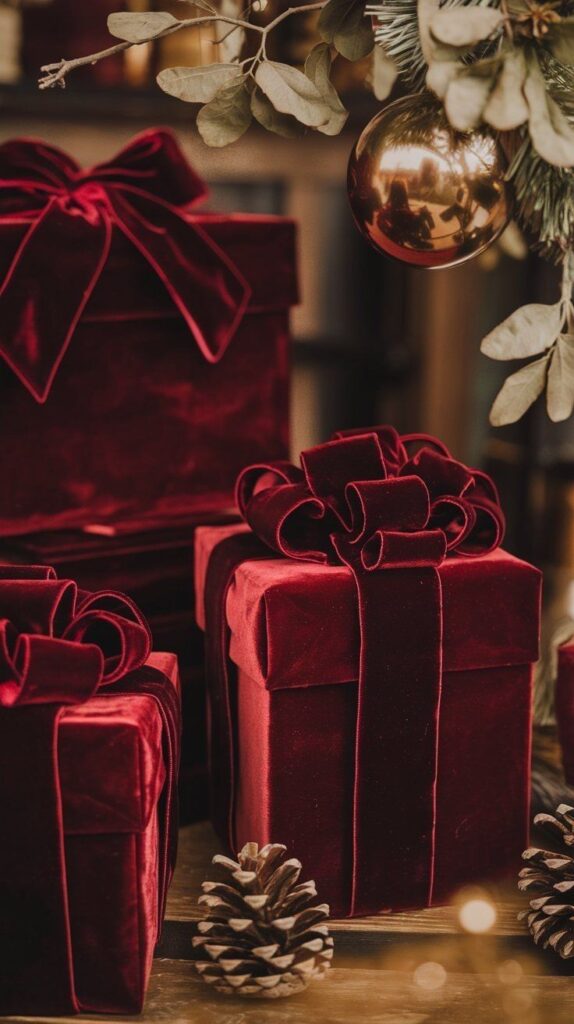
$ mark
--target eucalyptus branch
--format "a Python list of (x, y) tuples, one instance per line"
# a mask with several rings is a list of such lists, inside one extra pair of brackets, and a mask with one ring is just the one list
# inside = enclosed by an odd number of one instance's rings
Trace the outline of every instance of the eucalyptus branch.
[(260, 53), (265, 53), (266, 40), (270, 32), (286, 19), (294, 15), (322, 10), (328, 0), (320, 0), (320, 2), (306, 4), (299, 7), (291, 7), (281, 13), (266, 26), (260, 26), (244, 19), (231, 17), (218, 14), (180, 20), (164, 29), (136, 42), (124, 40), (105, 49), (82, 57), (61, 60), (41, 67), (43, 74), (38, 81), (38, 86), (42, 90), (58, 85), (64, 88), (66, 76), (79, 67), (96, 64), (102, 60), (122, 52), (134, 46), (144, 45), (156, 39), (160, 39), (182, 30), (220, 23), (232, 26), (231, 32), (238, 28), (257, 33), (261, 38)]

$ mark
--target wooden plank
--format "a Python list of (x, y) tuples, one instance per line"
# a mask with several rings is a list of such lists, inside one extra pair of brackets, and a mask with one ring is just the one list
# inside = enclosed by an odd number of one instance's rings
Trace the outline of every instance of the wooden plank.
[[(201, 882), (210, 876), (210, 864), (212, 856), (221, 849), (210, 825), (206, 822), (181, 829), (178, 864), (168, 899), (167, 921), (195, 923), (202, 915), (196, 901), (201, 892)], [(387, 933), (432, 934), (452, 935), (459, 931), (456, 910), (452, 905), (418, 911), (387, 914), (331, 922), (332, 930), (357, 933), (376, 931)], [(497, 923), (491, 934), (502, 936), (524, 935), (524, 928), (517, 920), (517, 912), (525, 903), (511, 889), (496, 895)]]
[[(487, 974), (456, 971), (426, 970), (427, 984), (419, 963), (413, 970), (404, 971), (371, 967), (360, 970), (333, 968), (323, 982), (314, 984), (304, 993), (284, 1001), (250, 1001), (213, 994), (197, 976), (191, 964), (181, 961), (156, 961), (144, 1013), (136, 1019), (142, 1024), (500, 1024), (505, 1021), (523, 1024), (571, 1024), (574, 1017), (574, 986), (569, 978), (540, 977), (534, 978), (521, 974), (511, 975), (508, 968)], [(9, 1017), (4, 1020), (40, 1024), (64, 1024), (69, 1019)], [(74, 1020), (101, 1024), (103, 1017), (88, 1014)], [(111, 1024), (132, 1020), (128, 1017), (115, 1016), (104, 1018)], [(431, 989), (427, 982), (433, 979), (442, 983)]]

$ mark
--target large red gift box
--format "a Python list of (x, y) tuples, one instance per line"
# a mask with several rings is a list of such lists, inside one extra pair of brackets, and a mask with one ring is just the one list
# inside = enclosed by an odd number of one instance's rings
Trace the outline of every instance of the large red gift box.
[[(458, 464), (434, 441), (412, 456), (412, 442), (387, 429), (341, 438), (303, 454), (304, 473), (284, 464), (247, 470), (239, 484), (239, 503), (258, 540), (245, 524), (199, 528), (196, 537), (196, 592), (198, 623), (207, 631), (211, 721), (212, 816), (224, 844), (237, 848), (247, 841), (284, 843), (300, 859), (337, 916), (442, 903), (459, 887), (515, 871), (528, 834), (532, 664), (538, 653), (540, 572), (499, 548), (502, 520), (493, 486), (486, 476)], [(343, 494), (350, 510), (345, 544)]]
[(206, 195), (205, 186), (188, 164), (174, 137), (164, 130), (143, 132), (111, 161), (82, 171), (68, 155), (45, 143), (19, 139), (0, 145), (0, 391), (3, 441), (0, 470), (11, 483), (0, 494), (0, 528), (4, 535), (106, 522), (138, 525), (219, 509), (231, 503), (235, 476), (250, 458), (281, 458), (287, 453), (289, 308), (297, 301), (294, 224), (273, 216), (197, 214), (191, 206)]
[(10, 626), (1, 625), (0, 739), (2, 748), (0, 806), (3, 834), (0, 850), (0, 1014), (138, 1013), (142, 1008), (154, 950), (161, 932), (167, 890), (175, 862), (177, 830), (176, 783), (179, 754), (179, 689), (177, 660), (173, 654), (149, 654), (149, 632), (134, 603), (109, 591), (93, 595), (78, 592), (72, 582), (58, 580), (44, 567), (0, 567), (0, 615), (9, 615)]

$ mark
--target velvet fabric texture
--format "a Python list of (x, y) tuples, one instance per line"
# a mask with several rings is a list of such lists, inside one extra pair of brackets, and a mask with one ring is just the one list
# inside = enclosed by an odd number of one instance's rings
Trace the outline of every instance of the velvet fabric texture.
[(58, 581), (50, 568), (0, 566), (0, 809), (4, 826), (0, 855), (0, 948), (0, 1013), (59, 1015), (88, 1010), (107, 1012), (137, 1012), (141, 1007), (175, 858), (177, 833), (175, 800), (180, 728), (176, 661), (168, 656), (150, 658), (150, 629), (132, 601), (109, 590), (94, 594), (80, 592), (71, 580)]
[(108, 163), (82, 171), (69, 156), (44, 143), (18, 139), (0, 146), (0, 385), (5, 450), (0, 465), (14, 480), (14, 488), (0, 500), (0, 526), (5, 534), (105, 521), (158, 519), (231, 505), (234, 479), (253, 453), (262, 459), (284, 457), (287, 446), (287, 383), (288, 309), (297, 300), (293, 224), (278, 217), (196, 215), (189, 206), (206, 196), (205, 186), (188, 165), (174, 138), (167, 131), (145, 131)]
[(567, 783), (572, 786), (574, 785), (574, 643), (568, 643), (561, 646), (558, 651), (558, 670), (556, 682), (555, 701), (555, 706), (558, 734), (561, 747), (564, 773)]
[[(448, 783), (465, 776), (468, 802), (477, 805), (476, 793), (492, 792), (480, 743), (471, 765), (487, 776), (484, 786), (459, 768), (460, 747), (443, 754), (443, 697), (453, 669), (468, 677), (472, 701), (481, 685), (488, 697), (481, 724), (501, 737), (501, 728), (514, 738), (504, 774), (508, 794), (498, 867), (503, 869), (518, 852), (526, 836), (531, 662), (537, 656), (539, 573), (497, 550), (504, 524), (493, 484), (485, 475), (462, 466), (435, 439), (399, 436), (389, 428), (343, 435), (302, 455), (303, 471), (285, 464), (252, 467), (243, 473), (238, 484), (238, 503), (250, 526), (267, 546), (250, 533), (229, 528), (218, 531), (200, 530), (197, 539), (198, 596), (204, 589), (210, 693), (214, 824), (232, 848), (249, 836), (259, 841), (285, 841), (289, 837), (338, 913), (363, 914), (383, 909), (430, 905), (478, 869), (491, 863), (490, 851), (468, 859), (468, 848), (479, 839), (492, 811), (488, 808), (468, 820)], [(289, 796), (288, 778), (294, 779), (293, 759), (285, 750), (295, 745), (315, 808), (346, 807), (348, 815), (308, 827), (295, 807), (302, 794)], [(469, 602), (473, 587), (487, 598), (490, 611), (473, 627)], [(322, 765), (313, 736), (322, 729), (327, 761)], [(494, 701), (489, 668), (507, 689)], [(515, 723), (504, 722), (511, 687), (515, 701)], [(295, 561), (269, 561), (269, 547)], [(227, 659), (229, 651), (240, 669), (236, 684)], [(445, 836), (454, 844), (455, 856), (444, 856)], [(256, 687), (263, 673), (270, 700)], [(343, 820), (345, 833), (339, 842), (334, 832)], [(500, 667), (514, 664), (522, 667), (507, 674)], [(287, 723), (283, 709), (290, 703), (292, 716)], [(492, 589), (505, 593), (493, 604)]]
[(16, 564), (40, 564), (53, 566), (59, 577), (76, 580), (82, 589), (98, 590), (105, 586), (126, 593), (135, 601), (150, 625), (156, 649), (175, 653), (179, 659), (183, 717), (182, 750), (178, 787), (181, 825), (209, 817), (208, 794), (207, 743), (205, 724), (205, 679), (203, 634), (195, 623), (193, 573), (193, 533), (198, 525), (237, 520), (237, 516), (214, 513), (165, 523), (150, 531), (126, 532), (117, 529), (103, 534), (80, 531), (58, 531), (7, 539), (0, 543), (0, 561)]

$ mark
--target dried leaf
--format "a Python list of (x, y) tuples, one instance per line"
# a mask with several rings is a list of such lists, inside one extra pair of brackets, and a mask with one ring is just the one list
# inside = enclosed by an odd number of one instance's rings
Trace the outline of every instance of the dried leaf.
[(529, 130), (533, 146), (539, 155), (550, 164), (561, 167), (574, 167), (574, 131), (563, 112), (547, 91), (545, 81), (537, 60), (535, 56), (531, 56), (528, 63), (528, 73), (524, 88), (524, 92), (529, 108)]
[(374, 44), (374, 36), (370, 20), (365, 15), (365, 0), (328, 0), (320, 15), (319, 22), (319, 29), (322, 39), (326, 42), (334, 45), (338, 52), (351, 61), (356, 61), (366, 56), (372, 51)]
[(332, 111), (316, 87), (307, 76), (295, 68), (285, 64), (269, 61), (265, 61), (258, 66), (255, 76), (258, 85), (279, 112), (292, 115), (299, 121), (307, 126), (316, 128), (328, 124)]
[(291, 138), (300, 137), (305, 131), (304, 126), (292, 116), (278, 112), (269, 99), (260, 89), (256, 88), (251, 95), (251, 109), (253, 116), (261, 126), (267, 130), (284, 137)]
[(243, 77), (241, 69), (235, 64), (212, 64), (207, 66), (187, 67), (176, 67), (165, 69), (158, 74), (157, 81), (160, 87), (168, 94), (186, 102), (199, 103), (205, 103), (211, 101), (222, 87), (230, 83), (233, 79)]
[(493, 426), (503, 426), (517, 421), (537, 399), (544, 389), (547, 373), (549, 354), (545, 354), (542, 358), (532, 362), (507, 378), (502, 388), (496, 398), (490, 413), (490, 421)]
[(382, 46), (378, 45), (374, 48), (373, 55), (372, 88), (376, 99), (380, 101), (387, 99), (390, 94), (398, 74), (398, 69), (396, 64), (387, 54)]
[(336, 135), (340, 133), (348, 117), (348, 113), (340, 99), (338, 94), (330, 79), (331, 63), (332, 65), (330, 46), (325, 43), (318, 43), (310, 52), (305, 63), (305, 74), (313, 83), (331, 111), (331, 115), (326, 124), (319, 126), (318, 130), (327, 135)]
[(246, 39), (246, 32), (242, 27), (238, 26), (233, 31), (229, 32), (229, 27), (227, 24), (227, 32), (224, 32), (224, 38), (219, 44), (219, 50), (226, 62), (231, 62), (240, 58)]
[(480, 123), (484, 109), (487, 103), (500, 68), (500, 60), (482, 61), (468, 68), (461, 68), (456, 76), (450, 83), (447, 89), (444, 102), (446, 114), (451, 124), (456, 130), (465, 132), (473, 129)]
[(213, 147), (223, 147), (235, 141), (242, 136), (251, 123), (250, 97), (243, 79), (238, 82), (234, 82), (223, 87), (211, 101), (201, 108), (197, 117), (197, 126), (201, 136), (206, 144)]
[(501, 28), (504, 20), (503, 14), (499, 11), (488, 7), (483, 8), (474, 6), (453, 8), (449, 6), (435, 14), (431, 22), (431, 32), (435, 39), (442, 43), (458, 48), (469, 48), (488, 38)]
[(136, 13), (124, 12), (110, 14), (107, 21), (108, 32), (117, 38), (136, 44), (152, 39), (160, 35), (166, 30), (178, 24), (178, 20), (167, 12), (158, 12)]
[(528, 120), (529, 110), (523, 91), (527, 71), (525, 58), (522, 50), (514, 48), (505, 55), (503, 66), (483, 112), (483, 120), (499, 131), (509, 131), (516, 128)]
[(426, 79), (426, 84), (427, 88), (436, 94), (440, 99), (444, 99), (451, 83), (457, 76), (460, 69), (460, 65), (457, 59), (454, 57), (447, 59), (436, 59), (431, 62), (428, 68)]
[(484, 338), (481, 344), (482, 353), (493, 359), (501, 360), (527, 358), (545, 351), (553, 344), (559, 334), (562, 321), (562, 312), (560, 302), (553, 305), (539, 304), (528, 304), (515, 311)]
[(561, 335), (553, 352), (548, 375), (547, 404), (548, 415), (552, 421), (557, 422), (562, 421), (570, 417), (574, 408), (574, 335)]
[(553, 56), (564, 64), (569, 65), (574, 65), (574, 17), (563, 17), (558, 23), (551, 25), (547, 38), (548, 43)]

